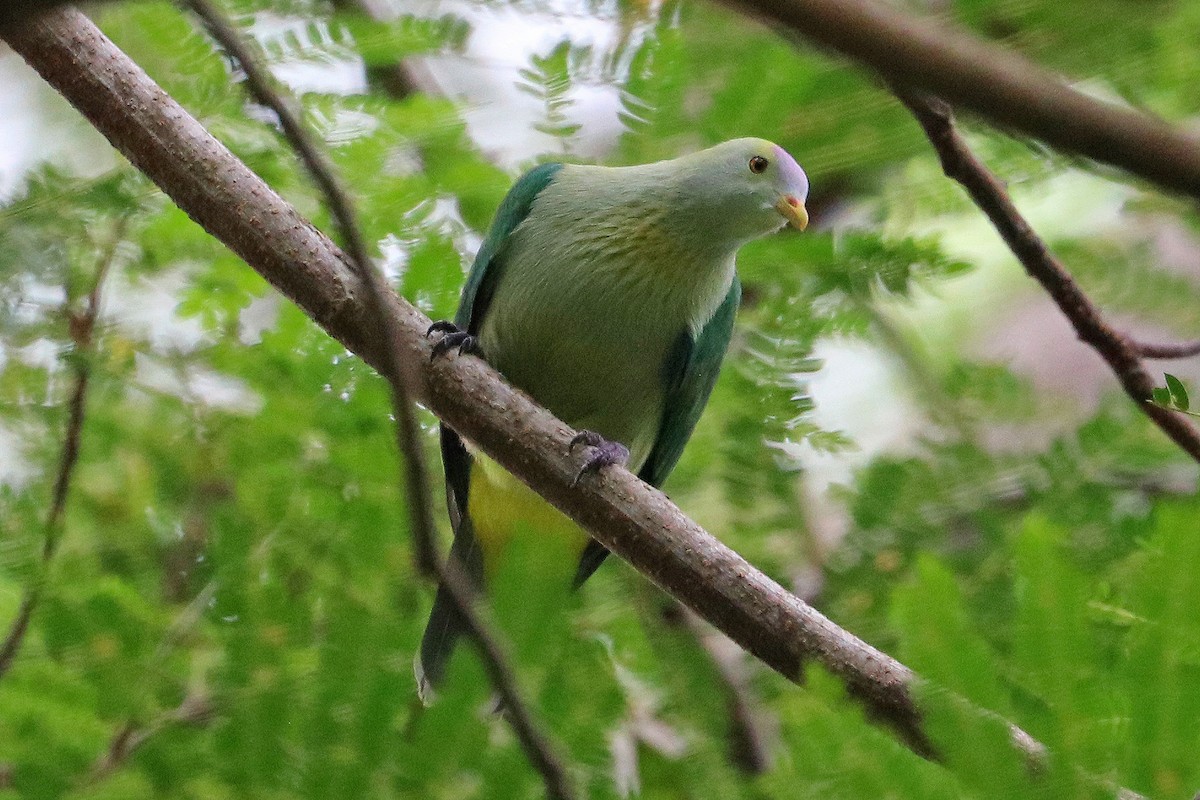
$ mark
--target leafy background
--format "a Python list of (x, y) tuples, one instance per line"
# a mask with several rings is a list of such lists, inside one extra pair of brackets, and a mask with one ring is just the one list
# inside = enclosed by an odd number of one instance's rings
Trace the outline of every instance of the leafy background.
[[(616, 561), (573, 597), (536, 578), (541, 553), (516, 554), (491, 603), (532, 702), (589, 798), (1111, 797), (1121, 785), (1153, 797), (1192, 797), (1200, 783), (1200, 636), (1196, 467), (1153, 430), (1028, 282), (963, 196), (943, 178), (915, 123), (862, 73), (707, 4), (513, 1), (393, 7), (390, 21), (376, 23), (345, 3), (235, 1), (226, 6), (296, 93), (354, 194), (368, 238), (396, 287), (433, 317), (450, 317), (468, 258), (517, 170), (547, 157), (637, 164), (744, 134), (774, 138), (798, 156), (812, 177), (814, 229), (749, 245), (739, 260), (746, 291), (734, 345), (709, 409), (667, 490), (690, 515), (844, 626), (920, 671), (928, 725), (945, 763), (925, 763), (868, 720), (838, 682), (814, 667), (800, 689), (738, 655), (706, 647), (656, 590)], [(0, 62), (28, 128), (4, 177), (0, 227), (0, 620), (11, 620), (38, 567), (75, 364), (85, 357), (93, 370), (80, 459), (42, 603), (12, 670), (0, 679), (0, 798), (527, 798), (543, 794), (470, 655), (457, 659), (447, 690), (424, 712), (415, 703), (411, 664), (432, 592), (413, 571), (383, 383), (179, 212), (7, 54)], [(1183, 337), (1200, 331), (1198, 218), (1192, 206), (968, 122), (970, 138), (1087, 289), (1121, 325), (1150, 337)], [(1200, 103), (1200, 2), (955, 1), (938, 5), (953, 20), (1081, 80), (1081, 87), (1192, 125)], [(189, 17), (164, 2), (98, 8), (100, 26), (250, 166), (326, 230), (330, 216), (262, 111), (245, 103), (236, 74)], [(739, 675), (766, 744), (766, 769), (752, 771), (738, 746), (723, 663)], [(68, 328), (103, 262), (110, 262), (93, 350), (81, 353)], [(1050, 748), (1050, 767), (1032, 774), (1009, 745), (1000, 716), (1018, 723)], [(539, 32), (513, 63), (494, 60), (506, 29)], [(387, 80), (400, 61), (419, 79), (414, 92)], [(424, 417), (428, 449), (435, 459), (435, 420)], [(492, 93), (460, 87), (487, 75)], [(1194, 384), (1194, 365), (1168, 367)]]

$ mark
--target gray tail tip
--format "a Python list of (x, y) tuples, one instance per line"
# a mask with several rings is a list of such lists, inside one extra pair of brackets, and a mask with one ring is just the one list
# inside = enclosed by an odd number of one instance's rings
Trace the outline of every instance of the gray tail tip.
[(418, 698), (424, 706), (429, 707), (433, 702), (436, 695), (433, 687), (427, 676), (420, 654), (418, 653), (414, 658), (413, 666)]

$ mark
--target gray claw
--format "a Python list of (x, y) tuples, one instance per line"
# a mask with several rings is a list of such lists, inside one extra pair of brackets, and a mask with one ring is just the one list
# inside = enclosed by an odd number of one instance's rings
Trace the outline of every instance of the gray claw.
[(578, 433), (571, 441), (569, 445), (569, 452), (573, 452), (576, 446), (582, 444), (592, 449), (585, 458), (584, 462), (571, 484), (573, 488), (585, 475), (598, 472), (601, 468), (612, 465), (624, 466), (628, 461), (630, 454), (629, 448), (618, 442), (606, 440), (600, 435), (594, 432), (585, 430)]
[(432, 323), (427, 329), (424, 336), (428, 338), (435, 333), (449, 333), (460, 332), (459, 328), (452, 320), (439, 320)]
[(569, 444), (569, 452), (574, 452), (575, 448), (581, 444), (590, 447), (597, 447), (607, 442), (604, 438), (595, 432), (587, 430), (582, 430), (573, 437)]
[(444, 355), (452, 349), (456, 349), (459, 354), (479, 352), (477, 337), (460, 330), (451, 323), (434, 323), (426, 334), (439, 331), (445, 332), (442, 338), (435, 343), (432, 349), (430, 358), (431, 362)]

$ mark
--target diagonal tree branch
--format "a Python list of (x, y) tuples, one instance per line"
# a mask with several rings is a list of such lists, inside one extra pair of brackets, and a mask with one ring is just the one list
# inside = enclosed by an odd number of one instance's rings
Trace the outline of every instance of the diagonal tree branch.
[(59, 547), (67, 497), (79, 455), (90, 380), (94, 330), (99, 313), (102, 286), (114, 260), (117, 248), (124, 237), (127, 220), (123, 217), (118, 220), (111, 239), (101, 253), (84, 308), (80, 311), (70, 307), (71, 297), (67, 298), (66, 313), (70, 335), (75, 349), (72, 362), (75, 378), (68, 406), (68, 418), (50, 505), (45, 524), (42, 550), (37, 570), (23, 596), (16, 614), (0, 647), (0, 678), (9, 671), (25, 639), (30, 621), (42, 598), (49, 566)]
[(951, 107), (943, 101), (896, 86), (893, 90), (920, 123), (940, 159), (945, 174), (962, 185), (991, 222), (1030, 276), (1041, 284), (1071, 323), (1080, 339), (1092, 347), (1112, 369), (1126, 393), (1147, 416), (1189, 455), (1200, 462), (1200, 432), (1183, 416), (1151, 403), (1154, 380), (1142, 365), (1138, 346), (1107, 323), (1100, 312), (1019, 212), (1002, 184), (974, 154), (954, 126)]
[[(397, 346), (385, 347), (384, 373), (390, 384), (397, 446), (404, 459), (405, 486), (419, 569), (447, 585), (449, 594), (462, 618), (489, 677), (502, 700), (515, 733), (530, 762), (541, 775), (548, 795), (556, 800), (573, 800), (575, 794), (562, 761), (519, 693), (516, 678), (495, 638), (471, 605), (471, 592), (458, 564), (442, 562), (436, 551), (436, 537), (428, 486), (428, 472), (409, 390), (413, 369), (401, 362)], [(393, 317), (385, 311), (384, 297), (392, 293), (371, 262), (349, 198), (326, 157), (248, 43), (210, 0), (185, 0), (226, 53), (237, 62), (245, 74), (247, 88), (257, 101), (275, 112), (285, 136), (324, 195), (347, 243), (355, 275), (366, 290), (368, 313), (374, 327), (385, 332), (385, 342), (396, 343), (400, 335)]]
[[(412, 395), (577, 522), (636, 569), (788, 679), (800, 682), (806, 662), (816, 661), (838, 676), (876, 719), (890, 725), (918, 754), (934, 755), (912, 695), (917, 678), (908, 668), (842, 629), (776, 583), (691, 521), (662, 494), (623, 469), (612, 469), (571, 487), (580, 459), (566, 456), (573, 431), (507, 384), (488, 365), (470, 356), (429, 361), (430, 343), (423, 337), (430, 320), (390, 292), (384, 302), (400, 333), (393, 345), (405, 363), (420, 365)], [(345, 345), (378, 368), (385, 364), (387, 343), (374, 334), (362, 295), (366, 290), (349, 267), (345, 255), (213, 137), (78, 12), (68, 8), (4, 36), (8, 43), (180, 206)], [(1013, 742), (1032, 761), (1042, 760), (1045, 752), (1027, 734), (1013, 727)]]

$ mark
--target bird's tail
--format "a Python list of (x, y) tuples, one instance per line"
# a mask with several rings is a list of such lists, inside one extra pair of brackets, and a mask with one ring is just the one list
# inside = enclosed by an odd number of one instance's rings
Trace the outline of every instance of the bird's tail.
[[(432, 702), (435, 691), (441, 683), (457, 642), (467, 629), (464, 618), (444, 585), (439, 585), (414, 666), (419, 696), (425, 704)], [(481, 588), (483, 570), (481, 554), (469, 517), (464, 514), (459, 519), (450, 558), (467, 578), (476, 590)]]
[(456, 643), (466, 628), (463, 618), (445, 586), (441, 584), (438, 588), (433, 607), (422, 640), (419, 653), (414, 663), (414, 668), (419, 696), (424, 703), (429, 704), (433, 699), (435, 689), (440, 685)]

